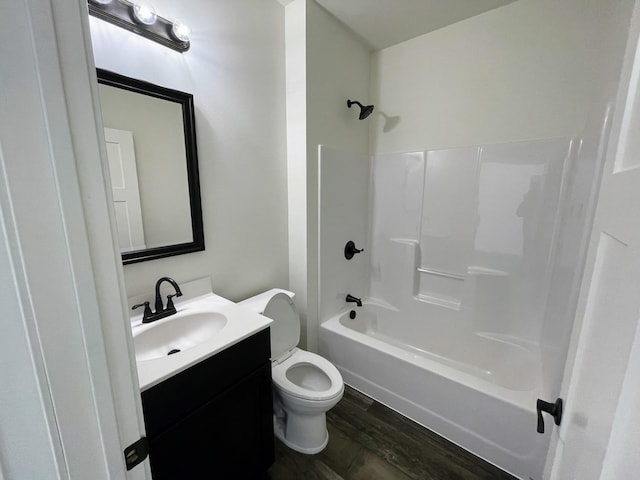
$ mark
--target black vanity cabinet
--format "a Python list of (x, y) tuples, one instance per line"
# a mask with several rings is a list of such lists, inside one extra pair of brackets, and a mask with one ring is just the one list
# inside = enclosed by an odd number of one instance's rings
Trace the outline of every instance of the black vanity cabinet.
[(143, 392), (142, 401), (147, 435), (150, 445), (150, 461), (153, 480), (245, 479), (263, 478), (274, 459), (269, 329), (265, 329)]

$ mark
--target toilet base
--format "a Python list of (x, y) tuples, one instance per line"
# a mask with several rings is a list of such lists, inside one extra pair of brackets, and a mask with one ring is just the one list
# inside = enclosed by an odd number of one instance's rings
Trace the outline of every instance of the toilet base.
[[(324, 436), (315, 434), (312, 441), (306, 444), (302, 445), (298, 442), (287, 439), (285, 421), (274, 414), (273, 418), (274, 428), (274, 435), (288, 447), (295, 451), (305, 454), (316, 454), (324, 450), (328, 443), (329, 436), (326, 427), (326, 418), (324, 414), (321, 415), (322, 419), (321, 418), (322, 427), (324, 431)], [(318, 437), (320, 437), (321, 441), (317, 441)], [(317, 419), (316, 421), (312, 423), (317, 423)]]

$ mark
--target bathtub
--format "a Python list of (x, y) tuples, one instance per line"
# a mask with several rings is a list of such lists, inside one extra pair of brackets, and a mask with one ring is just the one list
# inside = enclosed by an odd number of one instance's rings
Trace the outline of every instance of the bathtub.
[(319, 352), (338, 367), (346, 383), (482, 458), (524, 480), (541, 480), (550, 436), (548, 424), (546, 435), (536, 433), (536, 398), (545, 398), (541, 391), (539, 353), (533, 348), (488, 333), (464, 334), (456, 336), (455, 341), (435, 335), (417, 335), (402, 331), (400, 312), (366, 301), (361, 308), (356, 308), (356, 318), (350, 319), (351, 307), (320, 324)]

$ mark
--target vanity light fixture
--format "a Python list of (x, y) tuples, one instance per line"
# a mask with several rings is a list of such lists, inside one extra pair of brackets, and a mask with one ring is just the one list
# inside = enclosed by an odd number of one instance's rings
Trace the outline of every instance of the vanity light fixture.
[(135, 19), (140, 22), (146, 25), (152, 25), (156, 22), (157, 16), (155, 9), (149, 2), (143, 1), (137, 1), (133, 5), (133, 10)]
[(182, 53), (190, 49), (190, 28), (182, 21), (172, 22), (158, 15), (152, 5), (146, 0), (136, 0), (132, 2), (125, 0), (88, 0), (89, 13), (95, 17), (130, 31)]
[(189, 26), (181, 20), (177, 20), (173, 22), (171, 31), (172, 35), (178, 40), (184, 42), (189, 42), (190, 40), (191, 30)]

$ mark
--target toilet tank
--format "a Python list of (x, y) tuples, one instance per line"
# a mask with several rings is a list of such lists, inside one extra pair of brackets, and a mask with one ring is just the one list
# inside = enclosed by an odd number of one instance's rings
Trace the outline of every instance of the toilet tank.
[(271, 358), (275, 361), (279, 361), (289, 355), (291, 350), (297, 346), (300, 340), (300, 319), (298, 311), (293, 301), (294, 293), (281, 289), (271, 289), (271, 290), (247, 299), (237, 303), (269, 318), (274, 322), (270, 325), (271, 351)]

